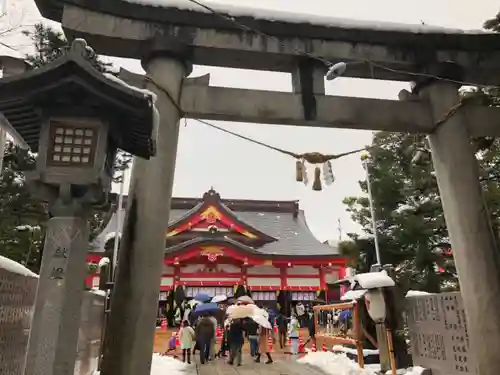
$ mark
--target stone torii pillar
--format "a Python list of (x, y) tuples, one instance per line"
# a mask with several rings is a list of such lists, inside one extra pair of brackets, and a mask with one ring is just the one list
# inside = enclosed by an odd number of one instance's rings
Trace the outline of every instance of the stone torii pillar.
[[(433, 161), (445, 216), (460, 282), (461, 292), (467, 317), (467, 324), (471, 345), (477, 357), (478, 375), (497, 375), (500, 367), (500, 356), (498, 352), (500, 345), (500, 256), (495, 234), (490, 224), (490, 220), (479, 179), (479, 167), (473, 151), (467, 127), (466, 115), (459, 110), (439, 125), (429, 137)], [(460, 85), (441, 81), (433, 81), (421, 90), (421, 96), (430, 102), (435, 123), (439, 122), (459, 101), (458, 89)]]
[(101, 375), (134, 375), (150, 373), (154, 341), (155, 326), (165, 247), (165, 235), (168, 227), (179, 131), (180, 114), (164, 90), (175, 100), (179, 99), (183, 80), (191, 71), (190, 64), (170, 56), (157, 55), (142, 63), (149, 77), (157, 84), (149, 83), (146, 87), (157, 95), (157, 107), (160, 117), (157, 136), (157, 154), (147, 162), (136, 158), (134, 162), (127, 211), (118, 260), (118, 269), (111, 301), (111, 310), (106, 334)]

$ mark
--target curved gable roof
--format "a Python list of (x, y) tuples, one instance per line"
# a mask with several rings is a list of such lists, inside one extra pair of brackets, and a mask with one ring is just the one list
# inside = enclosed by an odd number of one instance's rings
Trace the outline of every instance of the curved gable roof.
[(202, 213), (206, 209), (211, 206), (216, 207), (220, 213), (243, 228), (250, 233), (254, 234), (259, 240), (262, 240), (268, 243), (276, 241), (276, 238), (257, 228), (246, 222), (236, 215), (221, 199), (219, 194), (213, 189), (211, 189), (204, 194), (201, 202), (191, 209), (176, 218), (172, 219), (168, 227), (168, 231), (172, 230), (188, 223), (195, 216)]

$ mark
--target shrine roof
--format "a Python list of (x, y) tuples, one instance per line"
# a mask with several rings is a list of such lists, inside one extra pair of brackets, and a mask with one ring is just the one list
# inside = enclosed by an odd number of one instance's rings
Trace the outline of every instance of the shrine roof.
[[(273, 201), (238, 199), (220, 199), (221, 203), (231, 210), (238, 220), (270, 237), (277, 240), (269, 242), (258, 248), (252, 250), (257, 254), (272, 257), (336, 257), (340, 256), (338, 248), (320, 242), (312, 233), (308, 227), (303, 210), (299, 209), (298, 201)], [(185, 198), (173, 197), (171, 203), (170, 221), (171, 225), (188, 216), (199, 204), (203, 202), (203, 198)], [(114, 214), (98, 237), (94, 240), (93, 245), (95, 251), (102, 251), (106, 242), (113, 238), (117, 225), (117, 215)]]
[[(271, 256), (311, 257), (318, 256), (339, 256), (339, 249), (322, 243), (314, 237), (307, 225), (303, 209), (298, 211), (296, 215), (291, 212), (267, 212), (256, 209), (255, 210), (237, 211), (233, 211), (240, 220), (277, 239), (277, 241), (269, 243), (255, 250), (256, 252)], [(182, 216), (188, 211), (172, 209), (171, 213), (172, 221)]]
[[(298, 201), (277, 201), (230, 199), (220, 199), (220, 202), (232, 212), (237, 220), (277, 240), (265, 244), (254, 250), (258, 253), (270, 256), (312, 257), (317, 256), (339, 256), (338, 248), (324, 244), (314, 237), (307, 225), (303, 209), (299, 209)], [(173, 198), (170, 222), (175, 223), (188, 216), (203, 200), (190, 198)]]

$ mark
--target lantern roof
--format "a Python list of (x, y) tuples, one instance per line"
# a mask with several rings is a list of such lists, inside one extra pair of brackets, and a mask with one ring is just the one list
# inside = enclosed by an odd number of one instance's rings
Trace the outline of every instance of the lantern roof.
[(100, 72), (96, 66), (94, 52), (83, 39), (75, 39), (68, 50), (59, 58), (39, 68), (5, 78), (0, 79), (0, 110), (12, 127), (25, 141), (33, 151), (37, 151), (41, 125), (52, 116), (84, 118), (98, 118), (108, 124), (110, 140), (113, 145), (136, 156), (148, 159), (155, 154), (153, 134), (155, 118), (154, 94), (127, 85), (114, 76)]

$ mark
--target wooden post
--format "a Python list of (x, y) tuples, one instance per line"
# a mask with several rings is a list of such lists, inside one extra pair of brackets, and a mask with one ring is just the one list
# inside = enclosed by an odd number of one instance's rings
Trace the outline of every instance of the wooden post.
[(387, 342), (388, 346), (390, 359), (391, 369), (392, 375), (396, 375), (397, 373), (397, 368), (395, 359), (393, 342), (391, 329), (387, 327), (386, 332)]
[(356, 342), (356, 346), (358, 359), (358, 363), (361, 368), (364, 368), (364, 356), (362, 342), (362, 332), (359, 319), (359, 305), (355, 303), (353, 310), (353, 326), (354, 334)]

